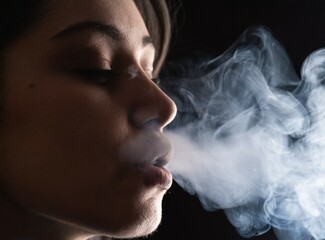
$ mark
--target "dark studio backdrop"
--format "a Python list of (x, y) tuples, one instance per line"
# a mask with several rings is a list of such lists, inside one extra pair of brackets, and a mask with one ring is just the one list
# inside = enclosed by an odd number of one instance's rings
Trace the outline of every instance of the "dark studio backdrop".
[[(314, 50), (325, 47), (325, 0), (307, 0), (303, 1), (291, 0), (278, 1), (274, 0), (182, 0), (182, 7), (178, 13), (178, 24), (168, 59), (170, 60), (190, 54), (194, 51), (202, 51), (218, 55), (224, 52), (249, 26), (258, 24), (266, 26), (271, 30), (273, 35), (285, 48), (298, 74), (303, 60)], [(210, 240), (236, 240), (242, 239), (225, 217), (222, 210), (214, 212), (207, 212), (202, 208), (198, 199), (183, 190), (174, 182), (173, 186), (167, 193), (163, 203), (163, 221), (157, 232), (148, 238), (154, 240), (187, 239)], [(274, 234), (270, 231), (262, 236), (252, 238), (259, 240), (269, 240), (276, 239)]]

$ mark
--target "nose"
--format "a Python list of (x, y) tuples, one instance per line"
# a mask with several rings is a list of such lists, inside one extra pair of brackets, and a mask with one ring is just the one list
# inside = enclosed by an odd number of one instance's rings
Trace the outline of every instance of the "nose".
[(169, 98), (152, 80), (145, 76), (141, 77), (137, 77), (136, 86), (139, 90), (136, 94), (129, 116), (129, 120), (133, 126), (137, 128), (146, 129), (157, 129), (161, 131), (164, 127), (170, 123), (175, 117), (177, 110), (176, 106), (172, 99)]

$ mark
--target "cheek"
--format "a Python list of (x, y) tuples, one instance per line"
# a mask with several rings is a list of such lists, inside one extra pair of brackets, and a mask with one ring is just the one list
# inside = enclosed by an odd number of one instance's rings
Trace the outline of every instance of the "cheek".
[(28, 142), (40, 140), (39, 144), (43, 145), (48, 141), (54, 141), (55, 145), (62, 145), (73, 149), (75, 144), (83, 142), (89, 146), (96, 145), (104, 140), (104, 144), (118, 144), (119, 138), (123, 137), (126, 121), (126, 114), (121, 106), (107, 94), (103, 91), (89, 88), (85, 85), (70, 84), (53, 84), (41, 83), (32, 87), (33, 88), (23, 87), (15, 88), (14, 94), (10, 92), (5, 105), (6, 105), (5, 114), (7, 125), (11, 132), (23, 138), (31, 137)]
[(3, 149), (4, 155), (1, 162), (1, 173), (2, 181), (13, 193), (24, 204), (47, 208), (52, 204), (64, 208), (64, 203), (68, 208), (76, 207), (76, 202), (80, 202), (80, 196), (100, 194), (103, 188), (107, 189), (113, 182), (118, 180), (120, 166), (117, 160), (117, 150), (127, 131), (127, 124), (123, 108), (110, 99), (108, 95), (90, 88), (86, 88), (82, 85), (55, 84), (47, 85), (40, 83), (31, 87), (15, 87), (15, 94), (9, 93), (6, 102), (5, 116), (6, 124), (3, 135), (4, 142)]

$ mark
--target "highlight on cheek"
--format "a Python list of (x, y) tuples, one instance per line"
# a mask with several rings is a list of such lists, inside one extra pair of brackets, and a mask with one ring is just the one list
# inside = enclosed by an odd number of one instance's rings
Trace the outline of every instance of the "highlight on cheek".
[[(223, 209), (229, 220), (244, 238), (262, 234), (272, 227), (280, 240), (314, 239), (325, 239), (325, 140), (325, 89), (323, 84), (325, 73), (325, 49), (319, 49), (308, 56), (301, 69), (301, 77), (296, 73), (283, 46), (273, 37), (269, 29), (262, 27), (248, 29), (224, 54), (216, 57), (197, 54), (195, 60), (187, 59), (182, 62), (167, 64), (164, 73), (163, 89), (172, 97), (178, 107), (178, 115), (167, 132), (174, 146), (174, 160), (167, 165), (177, 183), (191, 194), (198, 196), (204, 208), (209, 211)], [(178, 70), (179, 76), (175, 75)]]

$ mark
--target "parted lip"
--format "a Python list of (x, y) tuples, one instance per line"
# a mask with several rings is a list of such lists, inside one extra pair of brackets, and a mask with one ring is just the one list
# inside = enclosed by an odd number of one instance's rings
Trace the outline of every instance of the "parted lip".
[(132, 166), (137, 167), (143, 167), (147, 165), (151, 165), (157, 167), (163, 168), (169, 163), (172, 157), (173, 153), (172, 144), (168, 139), (162, 132), (146, 130), (133, 137), (129, 139), (121, 146), (120, 151), (120, 155), (122, 160), (129, 162)]
[(139, 167), (145, 167), (147, 165), (151, 165), (157, 167), (162, 168), (166, 166), (168, 164), (169, 160), (165, 158), (159, 158), (152, 161), (139, 163), (137, 163), (132, 166)]

